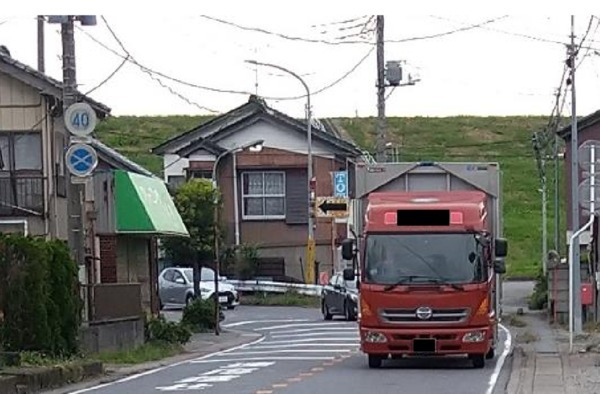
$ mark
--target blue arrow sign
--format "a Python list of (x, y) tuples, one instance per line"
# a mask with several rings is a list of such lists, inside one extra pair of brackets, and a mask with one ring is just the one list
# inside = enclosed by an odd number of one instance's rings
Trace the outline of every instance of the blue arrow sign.
[(334, 197), (341, 197), (348, 198), (347, 171), (339, 171), (334, 173)]
[(66, 153), (66, 164), (72, 174), (80, 177), (84, 177), (92, 173), (98, 163), (98, 160), (96, 152), (91, 146), (84, 144), (73, 144)]

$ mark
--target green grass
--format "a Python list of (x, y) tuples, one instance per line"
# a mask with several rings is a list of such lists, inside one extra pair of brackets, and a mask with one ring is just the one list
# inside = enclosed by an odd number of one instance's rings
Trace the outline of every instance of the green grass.
[(320, 298), (291, 292), (281, 294), (261, 294), (257, 293), (253, 295), (245, 295), (240, 298), (240, 302), (244, 305), (267, 306), (291, 306), (314, 307), (320, 306)]
[[(499, 161), (503, 174), (503, 201), (505, 237), (509, 239), (509, 255), (507, 259), (508, 277), (533, 277), (538, 273), (541, 256), (541, 199), (538, 191), (540, 184), (531, 146), (531, 136), (534, 131), (542, 129), (547, 123), (547, 117), (480, 117), (459, 116), (442, 118), (415, 117), (409, 118), (388, 118), (388, 140), (401, 145), (401, 161), (433, 160), (442, 161)], [(169, 116), (165, 117), (115, 117), (99, 124), (96, 131), (98, 138), (156, 174), (161, 174), (162, 158), (150, 154), (150, 149), (170, 137), (188, 130), (211, 118), (208, 117)], [(340, 118), (335, 120), (362, 147), (372, 152), (374, 147), (376, 118)], [(553, 213), (552, 204), (548, 205), (549, 234), (552, 234)], [(560, 240), (564, 244), (565, 214), (561, 218)], [(561, 198), (563, 202), (561, 212), (566, 212), (564, 202), (565, 194), (563, 190)], [(549, 170), (549, 187), (552, 187), (552, 171)], [(561, 179), (565, 175), (561, 168)]]
[(175, 344), (171, 344), (159, 342), (149, 342), (131, 350), (111, 352), (103, 352), (93, 356), (93, 358), (104, 363), (111, 364), (138, 364), (146, 362), (159, 360), (176, 355), (182, 352), (182, 346)]

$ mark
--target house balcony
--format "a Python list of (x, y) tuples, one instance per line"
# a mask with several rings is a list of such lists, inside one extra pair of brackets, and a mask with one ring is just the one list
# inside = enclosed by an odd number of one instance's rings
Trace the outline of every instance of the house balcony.
[(19, 216), (42, 215), (44, 208), (44, 178), (39, 175), (2, 176), (6, 174), (0, 173), (0, 216)]

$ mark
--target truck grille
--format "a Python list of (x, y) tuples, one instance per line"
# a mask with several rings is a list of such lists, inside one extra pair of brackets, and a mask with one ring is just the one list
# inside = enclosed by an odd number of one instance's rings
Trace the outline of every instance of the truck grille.
[(468, 317), (470, 310), (469, 308), (432, 308), (432, 313), (430, 318), (426, 319), (422, 319), (417, 316), (417, 308), (405, 309), (393, 308), (395, 309), (384, 309), (380, 310), (380, 317), (385, 322), (394, 324), (417, 323), (421, 323), (425, 324), (430, 323), (459, 323), (464, 321)]

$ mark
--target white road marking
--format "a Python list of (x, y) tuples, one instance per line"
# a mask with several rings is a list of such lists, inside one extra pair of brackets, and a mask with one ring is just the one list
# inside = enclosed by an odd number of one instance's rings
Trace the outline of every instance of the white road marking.
[(306, 322), (311, 321), (308, 319), (281, 319), (277, 320), (256, 320), (244, 321), (226, 324), (222, 324), (221, 326), (226, 328), (242, 326), (243, 325), (253, 324), (260, 323), (283, 323), (302, 322)]
[[(196, 361), (202, 360), (222, 354), (227, 351), (230, 351), (242, 349), (261, 342), (266, 338), (262, 337), (250, 343), (240, 345), (232, 348), (221, 351), (216, 352), (205, 355), (192, 360), (187, 360), (178, 362), (168, 365), (160, 367), (140, 373), (132, 375), (128, 377), (124, 378), (111, 382), (72, 392), (71, 394), (78, 394), (88, 392), (107, 387), (117, 384), (122, 383), (153, 374), (170, 368), (189, 363)], [(243, 361), (242, 359), (237, 361)]]
[(336, 358), (333, 356), (275, 356), (273, 357), (251, 357), (245, 358), (223, 359), (219, 359), (217, 358), (213, 359), (192, 361), (191, 363), (196, 364), (214, 363), (233, 362), (260, 361), (260, 360), (271, 361), (323, 361), (332, 360)]
[[(298, 327), (323, 327), (324, 323), (303, 323), (299, 324), (289, 324), (272, 326), (256, 328), (255, 331), (268, 331), (287, 328)], [(347, 325), (347, 323), (343, 322), (329, 322), (331, 323), (326, 323), (328, 327), (329, 326), (342, 325)]]
[(359, 334), (357, 333), (348, 332), (332, 331), (333, 332), (322, 333), (324, 332), (308, 333), (299, 334), (279, 335), (270, 335), (270, 338), (290, 338), (307, 337), (324, 336), (322, 335), (335, 334), (346, 335), (349, 337), (353, 337), (360, 338)]
[(330, 353), (334, 351), (340, 353), (353, 352), (349, 349), (334, 349), (336, 350), (330, 349), (325, 350), (307, 349), (291, 349), (287, 350), (283, 350), (256, 351), (251, 350), (246, 352), (227, 353), (228, 356), (239, 355), (258, 355), (262, 354), (285, 353)]
[[(337, 337), (335, 338), (316, 338), (300, 339), (296, 339), (284, 341), (270, 341), (263, 343), (266, 344), (286, 344), (303, 343), (326, 342), (331, 342), (347, 341), (350, 339), (347, 337)], [(358, 337), (357, 340), (359, 339)]]
[(499, 323), (499, 327), (505, 332), (507, 336), (504, 343), (504, 349), (497, 362), (494, 371), (490, 377), (488, 388), (485, 394), (492, 394), (498, 379), (500, 373), (506, 358), (510, 351), (512, 346), (512, 337), (510, 331), (506, 327)]
[(359, 332), (358, 327), (341, 327), (333, 327), (311, 328), (297, 329), (291, 330), (275, 331), (270, 333), (271, 335), (290, 334), (294, 334), (306, 332), (315, 332), (338, 331), (342, 331)]
[(359, 340), (354, 342), (343, 343), (325, 344), (298, 344), (276, 345), (267, 345), (255, 346), (250, 349), (273, 349), (282, 348), (305, 347), (334, 347), (345, 346), (356, 347), (360, 345)]

